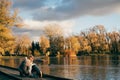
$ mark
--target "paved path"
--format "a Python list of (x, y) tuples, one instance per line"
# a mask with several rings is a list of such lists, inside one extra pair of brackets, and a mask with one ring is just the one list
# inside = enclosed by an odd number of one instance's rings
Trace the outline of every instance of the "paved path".
[(1, 73), (0, 74), (0, 80), (12, 80), (12, 79), (5, 75)]

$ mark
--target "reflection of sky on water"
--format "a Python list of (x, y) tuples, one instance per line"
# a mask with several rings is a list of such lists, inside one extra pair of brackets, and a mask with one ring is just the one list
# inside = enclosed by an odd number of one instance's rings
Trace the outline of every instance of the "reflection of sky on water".
[[(101, 56), (80, 56), (82, 57), (72, 58), (44, 58), (47, 62), (41, 63), (37, 63), (37, 64), (43, 72), (48, 74), (70, 78), (77, 80), (119, 80), (120, 78), (119, 73), (120, 75), (120, 63), (119, 65), (120, 61), (120, 57)], [(12, 56), (9, 60), (9, 58), (0, 58), (0, 64), (6, 65), (14, 67), (18, 67), (18, 66), (22, 60), (23, 59), (17, 58), (12, 58)]]

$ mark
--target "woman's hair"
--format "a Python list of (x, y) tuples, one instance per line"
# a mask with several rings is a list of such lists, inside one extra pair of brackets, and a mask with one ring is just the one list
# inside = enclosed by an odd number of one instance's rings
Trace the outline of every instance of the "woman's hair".
[(29, 55), (28, 58), (28, 59), (33, 58), (34, 58), (33, 55)]

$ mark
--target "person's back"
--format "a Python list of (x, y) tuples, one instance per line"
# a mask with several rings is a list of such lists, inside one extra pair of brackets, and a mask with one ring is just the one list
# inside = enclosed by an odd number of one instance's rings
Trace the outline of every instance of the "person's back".
[(28, 70), (28, 66), (26, 64), (26, 57), (25, 60), (22, 61), (18, 69), (20, 73), (20, 76), (25, 76), (29, 74)]
[(42, 70), (41, 72), (39, 68), (36, 64), (32, 66), (32, 72), (35, 77), (40, 77), (41, 79), (42, 75)]

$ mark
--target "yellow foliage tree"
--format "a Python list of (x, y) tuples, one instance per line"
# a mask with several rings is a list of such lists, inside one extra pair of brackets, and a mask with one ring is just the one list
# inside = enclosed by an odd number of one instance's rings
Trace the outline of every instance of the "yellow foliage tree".
[(68, 38), (67, 37), (65, 44), (66, 42), (66, 48), (67, 46), (68, 50), (71, 50), (75, 52), (76, 54), (80, 48), (80, 44), (77, 37), (73, 36), (72, 36)]
[(15, 50), (16, 54), (21, 55), (22, 54), (27, 55), (31, 54), (29, 49), (31, 44), (31, 41), (28, 35), (18, 35), (20, 36), (16, 36), (15, 45)]
[(43, 36), (41, 36), (40, 39), (39, 44), (40, 42), (40, 47), (43, 53), (44, 55), (45, 53), (48, 47), (49, 49), (50, 45), (49, 40), (47, 37)]
[(10, 28), (10, 27), (15, 26), (20, 26), (18, 25), (21, 20), (20, 19), (17, 15), (17, 12), (16, 11), (12, 11), (11, 8), (12, 3), (11, 2), (10, 0), (0, 0), (0, 49), (1, 47), (0, 52), (1, 53), (4, 55), (4, 51), (5, 53), (6, 51), (11, 53), (15, 52), (13, 51), (14, 45), (14, 41), (15, 39)]
[(50, 45), (50, 51), (52, 55), (56, 55), (58, 51), (61, 52), (63, 52), (60, 50), (63, 50), (64, 43), (63, 45), (64, 41), (63, 34), (63, 29), (57, 24), (51, 24), (46, 26), (45, 25), (44, 32), (47, 37), (48, 37)]

